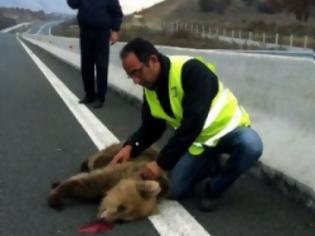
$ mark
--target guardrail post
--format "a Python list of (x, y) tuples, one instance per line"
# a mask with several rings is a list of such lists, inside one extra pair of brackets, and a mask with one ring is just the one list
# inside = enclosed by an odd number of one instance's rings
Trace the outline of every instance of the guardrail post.
[(204, 38), (206, 37), (206, 32), (205, 25), (202, 25), (202, 35), (201, 33), (203, 39)]
[(266, 42), (266, 36), (265, 32), (263, 32), (262, 41), (265, 45)]
[(190, 31), (193, 35), (194, 31), (194, 25), (195, 24), (191, 23), (190, 27)]
[(174, 21), (172, 29), (172, 33), (178, 32), (177, 31), (177, 23), (175, 22)]
[(308, 35), (305, 35), (304, 40), (304, 48), (307, 48), (308, 44)]
[(276, 33), (275, 38), (275, 45), (278, 46), (279, 42), (279, 35), (280, 34)]
[(293, 46), (294, 37), (292, 33), (290, 36), (290, 47), (294, 47)]

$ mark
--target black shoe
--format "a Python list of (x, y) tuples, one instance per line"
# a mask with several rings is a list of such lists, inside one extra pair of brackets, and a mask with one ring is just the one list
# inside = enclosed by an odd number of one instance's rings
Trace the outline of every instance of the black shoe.
[(211, 212), (215, 210), (219, 207), (221, 201), (220, 196), (216, 196), (209, 191), (211, 191), (207, 180), (200, 184), (199, 192), (198, 207), (200, 211), (205, 212)]
[(78, 101), (80, 102), (78, 103), (82, 104), (86, 104), (93, 103), (95, 100), (95, 98), (86, 96), (82, 99)]
[(97, 108), (102, 108), (104, 104), (104, 101), (100, 100), (97, 100), (95, 104), (92, 105), (93, 107), (99, 109)]

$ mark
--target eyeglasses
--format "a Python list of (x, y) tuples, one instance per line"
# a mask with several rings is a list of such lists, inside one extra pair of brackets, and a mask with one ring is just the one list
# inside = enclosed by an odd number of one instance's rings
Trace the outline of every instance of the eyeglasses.
[(143, 67), (144, 69), (144, 64), (142, 64), (139, 68), (135, 69), (128, 73), (128, 77), (130, 78), (139, 77), (139, 75), (141, 75)]

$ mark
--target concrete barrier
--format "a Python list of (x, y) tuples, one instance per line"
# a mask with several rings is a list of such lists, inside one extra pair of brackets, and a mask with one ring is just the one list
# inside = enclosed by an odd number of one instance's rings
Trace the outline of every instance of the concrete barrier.
[[(294, 194), (294, 198), (302, 200), (310, 207), (315, 209), (315, 147), (315, 128), (314, 124), (315, 116), (315, 73), (314, 60), (307, 58), (299, 58), (269, 55), (238, 53), (221, 50), (198, 50), (158, 46), (160, 51), (169, 55), (181, 55), (202, 56), (208, 61), (216, 64), (218, 68), (218, 73), (222, 81), (231, 88), (251, 115), (253, 122), (253, 127), (261, 134), (264, 144), (264, 152), (259, 167), (252, 171), (257, 175), (266, 177), (287, 193)], [(43, 48), (76, 67), (80, 69), (78, 39), (47, 36), (25, 35), (25, 39)], [(142, 89), (126, 79), (126, 75), (120, 66), (119, 51), (123, 44), (119, 43), (112, 47), (109, 72), (109, 85), (141, 101), (142, 97)]]
[(2, 29), (0, 32), (3, 33), (8, 33), (15, 30), (20, 28), (23, 27), (28, 26), (31, 24), (27, 22), (25, 23), (21, 23), (8, 28)]

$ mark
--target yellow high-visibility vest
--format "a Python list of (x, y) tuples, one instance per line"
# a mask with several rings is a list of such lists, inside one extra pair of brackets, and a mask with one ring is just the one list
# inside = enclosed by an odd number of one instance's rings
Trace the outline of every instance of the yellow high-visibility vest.
[[(221, 81), (219, 81), (219, 89), (214, 99), (212, 101), (210, 110), (210, 100), (209, 103), (209, 112), (204, 124), (201, 132), (199, 135), (189, 148), (189, 152), (194, 155), (200, 155), (204, 150), (204, 146), (215, 147), (222, 137), (236, 128), (243, 126), (248, 126), (251, 124), (249, 115), (244, 108), (239, 105), (237, 99), (229, 89), (224, 87)], [(145, 89), (145, 97), (150, 108), (150, 111), (153, 117), (164, 120), (176, 130), (181, 124), (183, 113), (182, 101), (184, 96), (184, 91), (182, 85), (182, 68), (185, 62), (193, 58), (185, 56), (171, 56), (170, 59), (171, 62), (169, 74), (169, 80), (168, 89), (171, 106), (171, 108), (175, 117), (169, 117), (163, 109), (156, 93), (154, 90)], [(213, 64), (206, 64), (213, 73), (216, 73), (216, 66)], [(201, 57), (196, 59), (198, 59), (202, 61)]]

